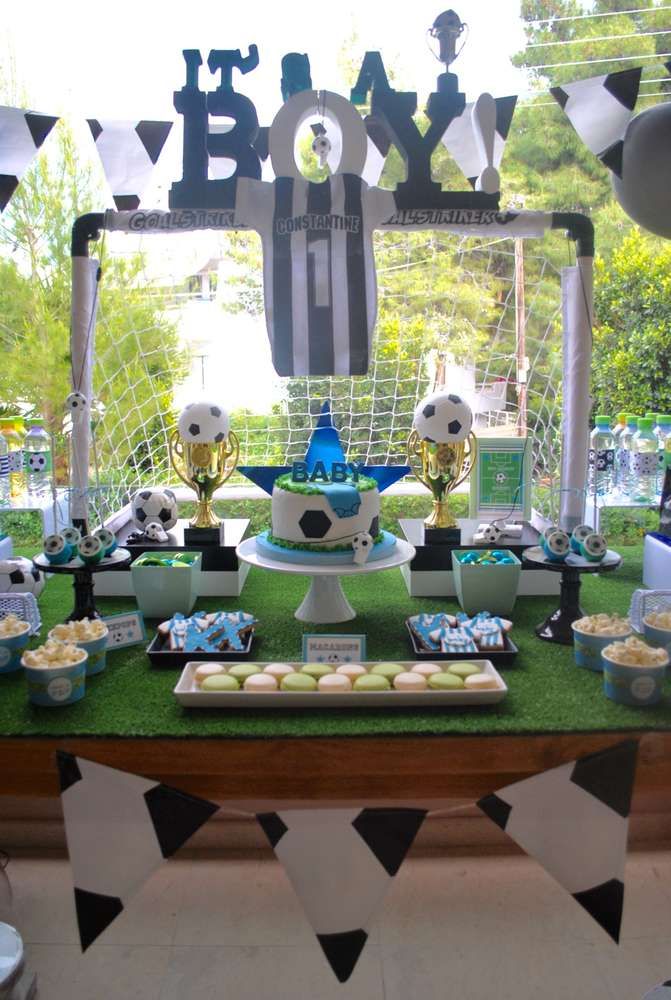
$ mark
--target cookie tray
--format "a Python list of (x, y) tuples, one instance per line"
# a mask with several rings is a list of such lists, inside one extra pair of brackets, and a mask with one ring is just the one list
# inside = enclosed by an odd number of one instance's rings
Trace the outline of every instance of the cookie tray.
[[(445, 707), (464, 708), (498, 703), (505, 697), (508, 691), (506, 684), (489, 660), (483, 660), (481, 672), (493, 675), (497, 681), (497, 687), (490, 690), (480, 691), (459, 690), (446, 692), (427, 690), (419, 692), (401, 692), (393, 690), (378, 692), (348, 692), (341, 694), (328, 694), (318, 691), (302, 693), (283, 692), (253, 693), (242, 690), (235, 692), (203, 692), (195, 685), (194, 674), (199, 662), (187, 662), (173, 692), (178, 702), (185, 707), (197, 708), (262, 709), (310, 708), (322, 709), (335, 708), (372, 708), (389, 709), (393, 707)], [(410, 671), (417, 661), (395, 661)], [(289, 661), (297, 670), (304, 664)], [(362, 664), (370, 669), (376, 663), (372, 662)], [(268, 664), (258, 661), (260, 671)], [(218, 662), (216, 658), (210, 657), (211, 662)]]
[(169, 647), (169, 641), (164, 639), (158, 631), (152, 641), (147, 648), (146, 652), (152, 666), (160, 668), (183, 668), (188, 661), (205, 662), (211, 661), (218, 662), (240, 662), (250, 656), (255, 634), (252, 630), (242, 651), (232, 651), (220, 652), (215, 655), (211, 652), (188, 652), (172, 650)]
[(415, 634), (412, 629), (407, 619), (406, 624), (413, 652), (418, 660), (424, 660), (430, 662), (449, 660), (481, 661), (485, 662), (490, 661), (500, 667), (511, 666), (518, 653), (518, 648), (507, 634), (503, 634), (504, 649), (481, 651), (474, 653), (455, 654), (429, 650), (420, 645)]

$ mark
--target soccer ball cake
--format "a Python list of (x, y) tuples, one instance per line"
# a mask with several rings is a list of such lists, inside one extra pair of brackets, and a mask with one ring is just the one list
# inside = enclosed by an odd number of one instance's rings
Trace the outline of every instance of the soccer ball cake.
[(472, 424), (472, 411), (468, 404), (457, 394), (442, 390), (434, 393), (421, 401), (415, 412), (413, 426), (420, 438), (433, 443), (446, 444), (455, 444), (465, 440), (470, 432)]

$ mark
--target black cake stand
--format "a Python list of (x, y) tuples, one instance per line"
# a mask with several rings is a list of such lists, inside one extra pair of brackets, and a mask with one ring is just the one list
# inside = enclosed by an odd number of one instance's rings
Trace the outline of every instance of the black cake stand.
[(580, 578), (582, 573), (598, 573), (616, 570), (622, 563), (622, 556), (609, 549), (601, 562), (591, 562), (579, 555), (572, 553), (562, 562), (550, 561), (541, 546), (532, 546), (523, 552), (523, 562), (548, 570), (561, 573), (559, 607), (540, 624), (535, 629), (536, 636), (547, 641), (572, 646), (574, 640), (572, 626), (573, 622), (584, 616), (579, 602), (581, 582)]
[(69, 574), (73, 576), (73, 586), (75, 601), (73, 610), (65, 621), (79, 620), (86, 618), (92, 619), (102, 617), (95, 606), (93, 573), (95, 573), (127, 566), (133, 558), (130, 552), (122, 548), (117, 548), (110, 556), (95, 564), (85, 564), (78, 557), (66, 563), (58, 565), (49, 562), (44, 554), (37, 555), (32, 561), (36, 568), (45, 573), (61, 574)]

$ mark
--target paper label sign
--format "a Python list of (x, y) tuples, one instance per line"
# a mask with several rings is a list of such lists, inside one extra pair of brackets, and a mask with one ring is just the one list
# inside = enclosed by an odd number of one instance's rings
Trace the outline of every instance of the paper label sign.
[(107, 650), (117, 649), (145, 642), (147, 637), (142, 613), (138, 611), (112, 615), (102, 619), (108, 627), (109, 631), (106, 647)]
[(314, 634), (304, 634), (303, 639), (303, 649), (302, 653), (304, 662), (333, 664), (360, 663), (366, 659), (366, 635)]

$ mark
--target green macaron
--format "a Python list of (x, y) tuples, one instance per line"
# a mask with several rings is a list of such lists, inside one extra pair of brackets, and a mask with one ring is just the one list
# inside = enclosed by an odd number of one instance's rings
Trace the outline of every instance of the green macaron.
[(443, 691), (454, 691), (464, 689), (465, 686), (462, 678), (452, 673), (444, 672), (446, 673), (438, 673), (431, 675), (428, 679), (428, 684), (431, 689)]
[(201, 691), (218, 692), (225, 692), (238, 691), (240, 686), (236, 678), (228, 674), (222, 673), (208, 676), (204, 679), (201, 685)]
[(326, 675), (334, 672), (334, 667), (328, 664), (322, 663), (306, 663), (301, 668), (301, 673), (305, 674), (317, 680)]
[(370, 669), (370, 674), (372, 675), (384, 677), (391, 683), (395, 677), (404, 672), (405, 668), (396, 663), (386, 662), (380, 662)]
[(448, 668), (448, 673), (457, 676), (463, 680), (467, 677), (482, 672), (482, 666), (476, 663), (467, 661), (452, 663)]
[(317, 681), (314, 677), (307, 673), (302, 673), (297, 672), (285, 675), (281, 680), (280, 685), (280, 689), (284, 691), (296, 693), (312, 692), (317, 690), (318, 686)]
[(390, 681), (385, 677), (378, 674), (367, 673), (368, 674), (357, 677), (353, 686), (353, 690), (359, 692), (367, 692), (386, 691), (391, 689)]
[(231, 676), (236, 679), (241, 686), (248, 677), (250, 677), (263, 671), (261, 669), (257, 664), (247, 663), (235, 663), (228, 671), (228, 676)]

